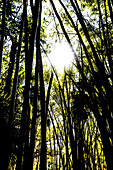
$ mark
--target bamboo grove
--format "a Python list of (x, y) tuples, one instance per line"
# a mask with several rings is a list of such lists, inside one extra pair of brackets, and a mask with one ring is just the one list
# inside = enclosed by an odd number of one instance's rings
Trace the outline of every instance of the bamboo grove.
[[(91, 169), (94, 170), (113, 169), (113, 79), (113, 0), (68, 0), (49, 0), (44, 1), (40, 0), (0, 0), (0, 88), (0, 135), (1, 139), (0, 152), (0, 170), (37, 170), (39, 169), (44, 170), (48, 169), (79, 170)], [(68, 42), (73, 52), (75, 60), (70, 68), (65, 69), (64, 73), (61, 76), (52, 65), (48, 68), (48, 64), (43, 64), (43, 58), (49, 57), (51, 48), (51, 41), (56, 38), (63, 39)], [(51, 23), (55, 23), (50, 28)]]

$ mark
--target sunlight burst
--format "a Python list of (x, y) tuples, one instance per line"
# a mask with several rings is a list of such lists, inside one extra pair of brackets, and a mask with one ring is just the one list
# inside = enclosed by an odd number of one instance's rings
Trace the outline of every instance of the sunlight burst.
[(68, 43), (63, 42), (61, 43), (57, 43), (59, 44), (55, 45), (54, 49), (53, 49), (51, 54), (50, 56), (50, 60), (53, 66), (59, 71), (64, 70), (64, 68), (68, 68), (72, 63), (74, 59), (74, 56), (72, 51)]

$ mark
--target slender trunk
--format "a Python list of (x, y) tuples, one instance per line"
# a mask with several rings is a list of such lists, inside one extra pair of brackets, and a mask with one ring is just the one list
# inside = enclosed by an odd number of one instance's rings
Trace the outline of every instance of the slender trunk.
[[(58, 135), (56, 131), (55, 124), (54, 126), (54, 121), (52, 117), (50, 111), (49, 113), (52, 123), (53, 127), (56, 138), (59, 149), (60, 157), (62, 161), (62, 166), (64, 169), (64, 160), (62, 154), (62, 149), (61, 149), (59, 140)], [(52, 115), (53, 113), (52, 107), (51, 106)], [(55, 152), (55, 156), (54, 157), (56, 156), (56, 150)], [(55, 138), (54, 141), (55, 142)], [(55, 143), (53, 144), (55, 145)], [(54, 147), (54, 149), (55, 149), (55, 148)]]
[(13, 40), (10, 54), (10, 61), (9, 65), (8, 74), (6, 80), (5, 93), (6, 94), (9, 96), (11, 92), (11, 87), (12, 75), (14, 67), (15, 58), (17, 43), (14, 41)]
[(113, 13), (112, 6), (110, 0), (108, 0), (108, 4), (110, 13), (110, 16), (112, 23), (113, 26)]
[(12, 130), (14, 111), (13, 113), (14, 109), (14, 104), (16, 93), (17, 86), (18, 82), (18, 78), (19, 64), (20, 53), (21, 47), (22, 29), (23, 31), (23, 19), (22, 19), (20, 27), (20, 32), (19, 39), (18, 50), (16, 60), (16, 67), (14, 79), (13, 81), (13, 85), (11, 97), (10, 106), (9, 116), (8, 125), (8, 130), (6, 134), (7, 136), (7, 146), (6, 144), (7, 152), (5, 154), (5, 160), (8, 162), (4, 164), (6, 167), (6, 164), (8, 169), (8, 167), (10, 158), (11, 148), (12, 143), (11, 138)]
[(2, 18), (2, 29), (0, 37), (0, 76), (1, 78), (1, 74), (2, 60), (2, 55), (4, 42), (5, 28), (5, 21), (6, 7), (6, 0), (3, 0), (3, 5)]
[(41, 147), (40, 162), (40, 169), (42, 170), (46, 170), (46, 127), (47, 119), (46, 115), (45, 100), (45, 90), (44, 86), (43, 71), (43, 67), (41, 54), (40, 45), (40, 36), (41, 20), (42, 4), (42, 2), (40, 2), (40, 6), (39, 21), (39, 25), (37, 33), (37, 44), (36, 44), (38, 52), (39, 69), (39, 73), (40, 85), (40, 89), (41, 105)]
[[(25, 136), (27, 141), (28, 137), (26, 135), (26, 131), (28, 135), (29, 132), (27, 132), (29, 128), (29, 122), (28, 124), (29, 118), (29, 98), (30, 82), (31, 78), (32, 66), (34, 50), (34, 44), (36, 36), (37, 23), (38, 13), (38, 9), (37, 9), (39, 6), (40, 5), (36, 6), (36, 15), (34, 15), (32, 27), (31, 35), (29, 39), (30, 44), (29, 47), (28, 52), (28, 56), (25, 56), (26, 60), (26, 64), (25, 62), (27, 68), (26, 69), (25, 85), (24, 94), (24, 99), (22, 115), (21, 120), (21, 127), (20, 132), (19, 145), (18, 149), (17, 166), (17, 170), (20, 170), (21, 169), (22, 161), (22, 155), (25, 148), (24, 146), (26, 141), (25, 140)], [(26, 6), (23, 13), (26, 14)], [(27, 155), (28, 154), (24, 153), (24, 157), (27, 157)], [(26, 45), (26, 50), (27, 48), (27, 43)]]

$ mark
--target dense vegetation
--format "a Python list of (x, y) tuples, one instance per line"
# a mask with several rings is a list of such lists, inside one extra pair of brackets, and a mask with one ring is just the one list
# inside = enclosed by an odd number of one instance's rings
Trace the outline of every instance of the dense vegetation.
[[(50, 169), (65, 169), (82, 170), (86, 169), (99, 170), (106, 168), (109, 170), (113, 169), (113, 80), (113, 0), (68, 0), (49, 1), (33, 0), (0, 0), (0, 89), (0, 134), (1, 138), (0, 153), (0, 170), (14, 170), (26, 170), (39, 169), (43, 170)], [(60, 75), (54, 67), (44, 62), (45, 58), (49, 57), (53, 41), (58, 41), (63, 40), (68, 42), (73, 52), (75, 60), (70, 68), (65, 69), (64, 73)]]

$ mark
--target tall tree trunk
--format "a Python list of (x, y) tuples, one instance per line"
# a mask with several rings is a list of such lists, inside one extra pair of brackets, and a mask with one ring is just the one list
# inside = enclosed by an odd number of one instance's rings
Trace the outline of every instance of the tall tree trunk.
[(43, 67), (41, 54), (40, 45), (40, 36), (41, 20), (42, 4), (42, 2), (40, 2), (40, 6), (39, 21), (39, 28), (37, 32), (37, 43), (36, 47), (37, 45), (37, 50), (39, 51), (38, 53), (39, 69), (39, 73), (40, 85), (40, 89), (41, 105), (41, 147), (40, 162), (40, 169), (42, 170), (46, 170), (46, 128), (47, 118), (46, 114), (45, 101), (45, 90), (44, 86), (43, 71)]
[[(24, 159), (26, 159), (27, 155), (27, 153), (29, 146), (25, 146), (24, 145), (28, 145), (28, 141), (29, 137), (28, 138), (29, 131), (28, 133), (29, 127), (29, 98), (30, 82), (31, 78), (32, 66), (34, 50), (34, 43), (36, 38), (37, 22), (38, 17), (39, 1), (37, 0), (35, 4), (35, 15), (33, 15), (33, 21), (32, 26), (31, 35), (29, 39), (29, 47), (28, 52), (27, 51), (26, 52), (25, 60), (26, 68), (26, 74), (25, 81), (24, 98), (23, 109), (22, 113), (21, 122), (20, 136), (19, 141), (18, 153), (17, 162), (17, 170), (19, 170), (21, 169), (22, 161), (22, 155), (25, 148), (26, 152), (24, 154)], [(24, 1), (24, 13), (26, 17), (26, 9), (27, 11), (26, 1)], [(25, 47), (26, 49), (28, 48), (27, 41)], [(26, 19), (28, 18), (26, 18), (24, 19), (25, 23), (27, 22)], [(27, 164), (23, 166), (26, 167), (27, 165)], [(27, 52), (28, 54), (28, 56), (27, 57)], [(26, 24), (25, 27), (27, 26)], [(27, 133), (27, 137), (26, 135)], [(23, 149), (23, 145), (24, 147)]]
[[(3, 141), (3, 145), (5, 144), (4, 148), (6, 149), (3, 150), (3, 154), (2, 154), (2, 150), (1, 149), (1, 153), (3, 156), (5, 153), (5, 164), (4, 161), (1, 161), (0, 165), (3, 167), (0, 169), (8, 169), (10, 157), (11, 151), (12, 142), (11, 137), (12, 131), (13, 121), (14, 102), (16, 94), (16, 90), (18, 81), (18, 77), (19, 65), (19, 61), (21, 46), (22, 31), (23, 29), (23, 17), (21, 23), (20, 28), (20, 33), (19, 37), (18, 50), (16, 60), (16, 67), (15, 74), (13, 82), (13, 86), (12, 91), (10, 104), (9, 111), (9, 117), (8, 124), (5, 128), (6, 132), (2, 132), (4, 133), (2, 137), (2, 133), (1, 136), (1, 137)], [(12, 61), (12, 65), (10, 69), (9, 67), (10, 72), (9, 70), (10, 74), (11, 73), (13, 68), (14, 62), (14, 58), (12, 58), (11, 61)], [(14, 49), (14, 54), (15, 56), (16, 48), (16, 44), (13, 44), (15, 51)], [(7, 78), (7, 79), (11, 79), (11, 75), (9, 74)], [(9, 94), (10, 92), (8, 88), (6, 88), (6, 90), (8, 93)], [(10, 57), (14, 57), (13, 55)], [(5, 133), (5, 137), (4, 139), (4, 135)], [(8, 84), (5, 85), (8, 86)], [(13, 48), (12, 49), (13, 51)]]
[(3, 5), (2, 18), (2, 29), (1, 27), (2, 31), (1, 29), (0, 42), (0, 76), (1, 78), (1, 74), (2, 60), (2, 55), (4, 42), (5, 28), (5, 22), (6, 8), (6, 0), (1, 0), (3, 1)]
[(14, 67), (15, 57), (17, 45), (17, 42), (14, 40), (12, 43), (12, 45), (10, 55), (10, 60), (9, 64), (8, 73), (6, 80), (5, 93), (6, 94), (9, 96), (11, 92), (10, 89), (11, 91), (11, 87), (12, 75)]

